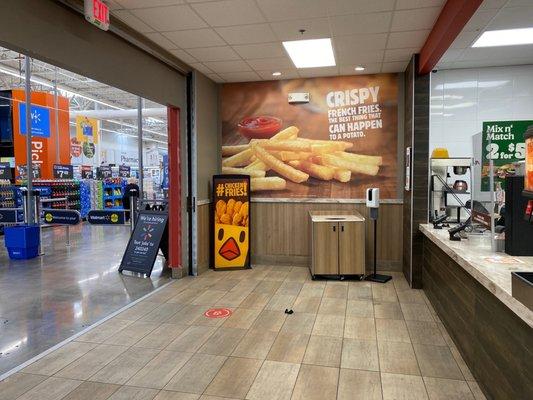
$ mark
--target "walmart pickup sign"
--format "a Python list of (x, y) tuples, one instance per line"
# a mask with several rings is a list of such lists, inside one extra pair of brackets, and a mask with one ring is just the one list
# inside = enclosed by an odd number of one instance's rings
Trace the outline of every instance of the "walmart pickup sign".
[[(50, 111), (48, 108), (40, 106), (32, 105), (30, 109), (31, 111), (31, 136), (37, 137), (50, 138)], [(19, 119), (20, 133), (25, 135), (27, 130), (26, 127), (26, 103), (19, 103)]]

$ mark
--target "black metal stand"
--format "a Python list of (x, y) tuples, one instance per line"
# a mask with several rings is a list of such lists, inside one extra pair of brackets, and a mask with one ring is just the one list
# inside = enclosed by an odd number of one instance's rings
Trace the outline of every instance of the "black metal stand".
[(392, 279), (392, 276), (381, 274), (377, 274), (377, 216), (376, 214), (376, 218), (373, 218), (374, 222), (374, 267), (373, 274), (368, 275), (365, 279), (365, 280), (379, 283), (385, 283)]

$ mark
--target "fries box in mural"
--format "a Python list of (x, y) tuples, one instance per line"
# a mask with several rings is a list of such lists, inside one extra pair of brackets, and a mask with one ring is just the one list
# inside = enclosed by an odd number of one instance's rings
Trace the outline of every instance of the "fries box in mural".
[(493, 159), (494, 171), (494, 181), (496, 185), (499, 181), (504, 189), (506, 176), (515, 176), (515, 163), (525, 160), (525, 143), (524, 134), (528, 127), (533, 125), (533, 121), (521, 120), (523, 121), (501, 121), (483, 122), (482, 153), (482, 158), (481, 191), (490, 191), (490, 159)]
[(250, 177), (246, 175), (214, 175), (213, 180), (214, 208), (214, 253), (215, 269), (250, 268)]
[[(383, 198), (396, 198), (398, 190), (398, 74), (393, 74), (368, 75), (224, 84), (221, 93), (222, 147), (222, 174), (247, 174), (251, 180), (251, 191), (254, 197), (283, 198), (364, 198), (367, 186), (380, 187)], [(287, 95), (294, 92), (309, 93), (309, 102), (290, 104)]]

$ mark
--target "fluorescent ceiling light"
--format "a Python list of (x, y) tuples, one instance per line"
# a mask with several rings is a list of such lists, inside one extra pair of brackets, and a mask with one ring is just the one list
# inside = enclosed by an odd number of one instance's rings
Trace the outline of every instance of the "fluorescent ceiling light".
[(520, 45), (533, 44), (533, 28), (522, 28), (520, 29), (512, 29), (488, 31), (484, 32), (474, 43), (471, 47), (486, 47), (505, 46)]
[(291, 41), (284, 41), (283, 45), (288, 53), (296, 68), (305, 68), (322, 67), (335, 66), (336, 64), (330, 37), (324, 39), (301, 40)]
[(356, 66), (355, 69), (355, 71), (364, 71), (365, 69), (365, 67), (363, 66)]
[(275, 76), (281, 76), (281, 72), (276, 71), (278, 72), (273, 72), (272, 75)]

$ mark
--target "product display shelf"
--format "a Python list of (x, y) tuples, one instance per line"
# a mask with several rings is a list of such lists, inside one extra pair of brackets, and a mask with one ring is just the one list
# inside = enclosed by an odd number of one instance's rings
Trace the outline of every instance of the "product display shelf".
[(104, 180), (102, 189), (103, 209), (123, 209), (123, 205), (122, 202), (125, 184), (125, 180), (121, 178), (113, 178)]
[(46, 207), (61, 209), (69, 208), (80, 211), (81, 209), (81, 204), (80, 181), (76, 180), (62, 179), (58, 179), (54, 180), (35, 180), (33, 183), (35, 189), (40, 191), (42, 199), (67, 198), (67, 201), (62, 201), (52, 202), (46, 205)]
[[(0, 180), (0, 210), (4, 208), (22, 208), (22, 196), (17, 186), (13, 186), (9, 180)], [(0, 224), (0, 234), (3, 234), (3, 227), (14, 225), (12, 224)], [(20, 222), (22, 222), (23, 218), (22, 212), (18, 217)]]

